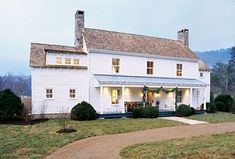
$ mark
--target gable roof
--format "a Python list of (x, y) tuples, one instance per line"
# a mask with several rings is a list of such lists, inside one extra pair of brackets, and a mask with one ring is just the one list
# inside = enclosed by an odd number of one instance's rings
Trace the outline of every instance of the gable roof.
[(139, 53), (158, 55), (164, 56), (177, 57), (183, 58), (198, 59), (196, 55), (187, 47), (182, 44), (182, 42), (175, 40), (166, 39), (141, 35), (117, 32), (101, 30), (95, 29), (85, 28), (83, 32), (83, 36), (84, 36), (87, 47), (87, 48), (98, 49), (116, 51), (122, 52)]
[[(33, 67), (48, 67), (50, 66), (46, 66), (46, 52), (60, 53), (64, 53), (64, 54), (68, 53), (77, 54), (87, 54), (85, 53), (84, 53), (82, 48), (80, 48), (69, 46), (55, 45), (49, 44), (31, 43), (30, 61), (30, 66)], [(51, 65), (50, 67), (52, 67)]]
[(200, 58), (199, 63), (199, 71), (211, 71), (211, 70)]

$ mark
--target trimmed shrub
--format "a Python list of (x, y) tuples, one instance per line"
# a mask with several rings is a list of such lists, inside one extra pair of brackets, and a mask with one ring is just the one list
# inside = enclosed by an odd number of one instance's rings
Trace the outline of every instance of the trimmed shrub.
[(225, 103), (220, 101), (214, 103), (216, 107), (216, 110), (219, 111), (226, 112), (227, 111), (227, 107)]
[(6, 89), (6, 90), (0, 92), (0, 118), (1, 120), (10, 119), (22, 119), (23, 117), (23, 105), (20, 98), (13, 93), (10, 89)]
[(191, 107), (191, 115), (194, 115), (195, 113), (195, 108)]
[(207, 103), (206, 108), (207, 106), (207, 113), (216, 113), (216, 107), (214, 103)]
[(145, 106), (147, 107), (143, 107), (142, 110), (143, 114), (143, 118), (157, 118), (159, 115), (159, 110), (156, 108), (152, 106)]
[(87, 120), (95, 120), (97, 118), (97, 114), (94, 108), (88, 103), (84, 101), (80, 103), (79, 103), (75, 106), (72, 108), (71, 113), (71, 119), (74, 120), (78, 120), (82, 121)]
[(134, 107), (132, 112), (133, 118), (139, 118), (143, 117), (143, 112), (141, 108), (140, 107), (136, 107), (135, 109)]
[(186, 117), (192, 115), (192, 110), (190, 106), (188, 105), (182, 104), (180, 105), (179, 105), (176, 111), (177, 116)]
[(232, 106), (234, 101), (232, 97), (229, 95), (219, 95), (215, 98), (214, 102), (221, 102), (225, 103), (226, 107), (224, 110), (224, 112), (228, 112), (232, 110)]

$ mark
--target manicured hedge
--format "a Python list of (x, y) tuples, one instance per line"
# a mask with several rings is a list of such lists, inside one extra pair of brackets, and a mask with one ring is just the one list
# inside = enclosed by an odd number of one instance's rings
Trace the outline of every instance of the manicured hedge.
[(159, 111), (156, 107), (150, 106), (144, 106), (146, 107), (142, 107), (134, 108), (132, 112), (133, 116), (133, 118), (157, 118), (159, 115)]
[(233, 105), (234, 101), (232, 97), (229, 95), (219, 95), (215, 98), (214, 102), (223, 102), (226, 106), (227, 107), (223, 108), (224, 109), (220, 111), (228, 112), (232, 110)]
[(186, 117), (192, 115), (192, 110), (190, 106), (188, 105), (182, 104), (180, 105), (179, 105), (176, 111), (177, 116)]
[(143, 117), (143, 113), (142, 108), (138, 107), (134, 108), (133, 108), (132, 112), (133, 118), (142, 118)]
[(227, 111), (227, 107), (225, 103), (220, 101), (214, 103), (216, 107), (216, 110), (219, 111), (226, 112)]
[(71, 119), (74, 120), (78, 120), (82, 121), (87, 120), (95, 120), (97, 118), (97, 114), (94, 108), (88, 103), (84, 101), (80, 103), (79, 103), (75, 106), (72, 108), (71, 113)]
[(207, 111), (207, 113), (216, 113), (216, 107), (214, 103), (206, 103)]

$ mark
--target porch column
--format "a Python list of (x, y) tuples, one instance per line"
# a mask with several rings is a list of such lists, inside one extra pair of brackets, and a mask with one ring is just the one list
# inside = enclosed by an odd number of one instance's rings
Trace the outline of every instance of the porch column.
[(203, 100), (203, 109), (206, 110), (206, 102), (205, 93), (205, 89), (204, 87)]
[(103, 86), (100, 86), (100, 112), (102, 115), (104, 111), (103, 110)]
[(193, 88), (190, 88), (190, 107), (193, 107)]
[(125, 88), (126, 87), (122, 86), (122, 104), (121, 102), (122, 109), (122, 113), (125, 113)]

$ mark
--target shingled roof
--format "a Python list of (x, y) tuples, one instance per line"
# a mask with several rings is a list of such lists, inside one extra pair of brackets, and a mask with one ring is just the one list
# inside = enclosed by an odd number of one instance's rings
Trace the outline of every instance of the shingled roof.
[(80, 48), (69, 46), (55, 45), (49, 44), (31, 43), (30, 63), (30, 66), (33, 67), (54, 67), (52, 66), (46, 66), (46, 52), (60, 53), (64, 53), (83, 54), (87, 54), (85, 53), (84, 53), (82, 48)]
[(183, 45), (180, 41), (160, 38), (152, 37), (148, 36), (140, 35), (125, 33), (109, 31), (95, 29), (85, 28), (83, 33), (87, 47), (88, 48), (99, 49), (117, 51), (121, 52), (140, 53), (157, 55), (183, 58), (198, 59), (196, 55), (187, 47)]
[(211, 70), (200, 58), (199, 63), (199, 71), (211, 71)]

